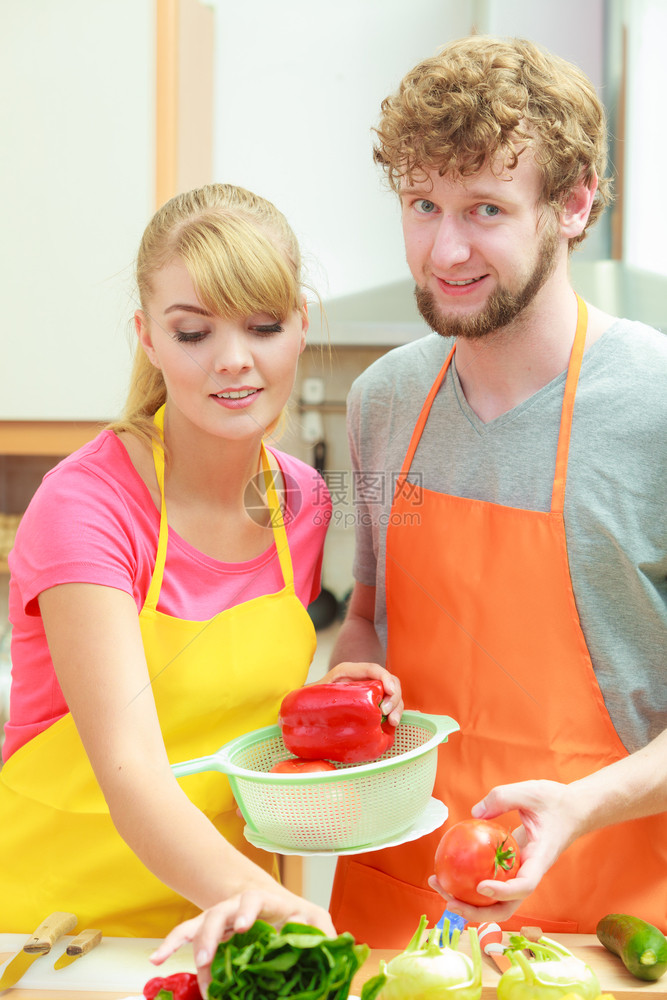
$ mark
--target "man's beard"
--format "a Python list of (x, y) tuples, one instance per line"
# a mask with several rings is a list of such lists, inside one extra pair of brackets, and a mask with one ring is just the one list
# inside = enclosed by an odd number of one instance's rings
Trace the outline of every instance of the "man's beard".
[(556, 227), (550, 224), (540, 245), (537, 262), (522, 288), (514, 293), (502, 285), (492, 293), (484, 307), (477, 314), (463, 317), (448, 316), (441, 311), (432, 292), (417, 285), (415, 289), (416, 302), (420, 313), (432, 330), (444, 337), (454, 337), (478, 339), (512, 322), (531, 302), (555, 269), (559, 241)]

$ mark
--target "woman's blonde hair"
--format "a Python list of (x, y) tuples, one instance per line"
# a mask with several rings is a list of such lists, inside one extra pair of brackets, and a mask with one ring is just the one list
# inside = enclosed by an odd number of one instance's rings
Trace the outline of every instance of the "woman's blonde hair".
[[(211, 184), (173, 197), (156, 212), (143, 234), (136, 261), (136, 282), (142, 310), (149, 316), (154, 274), (175, 259), (183, 261), (193, 282), (198, 297), (204, 307), (216, 315), (227, 317), (264, 312), (282, 321), (302, 306), (301, 257), (297, 239), (283, 214), (270, 202), (243, 188), (227, 184)], [(117, 432), (128, 431), (148, 439), (154, 436), (153, 416), (166, 399), (166, 390), (161, 371), (152, 365), (142, 347), (137, 344), (126, 403), (120, 420), (110, 426)]]
[[(397, 92), (384, 100), (374, 151), (376, 160), (385, 167), (390, 185), (398, 192), (402, 177), (412, 180), (422, 169), (437, 170), (441, 176), (452, 174), (471, 176), (501, 156), (510, 170), (515, 167), (523, 147), (530, 147), (543, 176), (542, 202), (558, 212), (581, 177), (589, 188), (597, 175), (599, 183), (587, 226), (593, 224), (611, 198), (609, 179), (605, 177), (607, 159), (605, 111), (590, 81), (578, 67), (524, 39), (472, 36), (444, 46), (434, 57), (424, 60), (405, 76)], [(570, 248), (585, 237), (585, 231), (570, 242)]]

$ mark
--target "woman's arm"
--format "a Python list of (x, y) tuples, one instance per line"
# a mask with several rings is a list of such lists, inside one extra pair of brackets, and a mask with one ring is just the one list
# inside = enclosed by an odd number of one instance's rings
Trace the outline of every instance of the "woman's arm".
[(200, 907), (210, 907), (221, 900), (251, 889), (281, 895), (287, 906), (308, 906), (313, 921), (328, 932), (333, 928), (326, 912), (295, 897), (229, 844), (184, 793), (169, 766), (147, 670), (136, 606), (131, 596), (117, 589), (85, 584), (65, 584), (41, 593), (39, 603), (53, 664), (64, 695), (119, 834), (142, 861), (159, 879)]

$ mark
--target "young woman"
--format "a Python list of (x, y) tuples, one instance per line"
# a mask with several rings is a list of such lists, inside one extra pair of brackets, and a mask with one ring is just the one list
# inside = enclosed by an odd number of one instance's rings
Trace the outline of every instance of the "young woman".
[[(76, 912), (80, 927), (94, 926), (111, 935), (157, 936), (223, 899), (248, 900), (278, 923), (294, 914), (331, 932), (327, 913), (286, 891), (273, 879), (273, 856), (249, 846), (226, 778), (213, 772), (176, 780), (169, 764), (210, 753), (243, 732), (274, 722), (283, 695), (305, 681), (317, 640), (305, 607), (318, 593), (328, 494), (313, 469), (264, 443), (288, 402), (308, 325), (296, 239), (283, 216), (269, 202), (235, 186), (213, 185), (173, 198), (157, 212), (144, 233), (136, 264), (140, 307), (135, 314), (138, 348), (124, 418), (48, 473), (24, 517), (10, 558), (13, 679), (0, 785), (0, 895), (4, 930), (29, 932), (53, 909)], [(400, 687), (391, 675), (377, 667), (344, 664), (326, 676), (382, 676), (393, 722), (401, 716)]]

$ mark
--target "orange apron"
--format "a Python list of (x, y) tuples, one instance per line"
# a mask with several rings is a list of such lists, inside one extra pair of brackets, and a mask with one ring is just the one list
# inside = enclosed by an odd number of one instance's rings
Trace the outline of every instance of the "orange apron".
[[(50, 911), (65, 910), (77, 913), (80, 928), (94, 925), (109, 935), (162, 937), (176, 924), (200, 910), (164, 884), (145, 867), (115, 831), (105, 801), (69, 713), (13, 754), (0, 772), (0, 928), (5, 931), (30, 933)], [(209, 621), (184, 621), (157, 611), (167, 551), (168, 528), (164, 495), (164, 454), (158, 445), (153, 452), (162, 497), (159, 542), (151, 585), (139, 617), (145, 653), (165, 745), (171, 763), (206, 755), (243, 733), (275, 722), (283, 695), (304, 683), (316, 644), (315, 628), (295, 592), (288, 542), (264, 447), (262, 454), (273, 532), (284, 580), (284, 589), (224, 610)], [(267, 871), (275, 871), (275, 857), (248, 844), (243, 835), (244, 821), (239, 818), (227, 778), (213, 771), (178, 779), (183, 789), (228, 841)], [(155, 421), (161, 429), (161, 411)]]
[[(550, 512), (531, 511), (409, 487), (402, 489), (432, 404), (454, 355), (452, 350), (430, 391), (415, 428), (395, 492), (387, 538), (388, 668), (400, 677), (407, 708), (452, 715), (462, 729), (441, 748), (434, 795), (449, 805), (448, 825), (469, 817), (471, 806), (495, 785), (541, 778), (568, 783), (627, 756), (606, 709), (580, 625), (569, 572), (563, 512), (572, 415), (587, 326), (586, 306), (580, 299), (577, 329), (566, 380)], [(547, 932), (593, 933), (599, 918), (610, 912), (631, 912), (667, 930), (667, 814), (608, 827), (582, 837), (563, 854), (504, 928), (539, 925)], [(435, 924), (447, 904), (427, 886), (442, 828), (420, 840), (387, 850), (339, 859), (330, 908), (335, 925), (374, 947), (404, 948), (423, 913)], [(506, 818), (513, 827), (519, 822), (516, 812)]]

